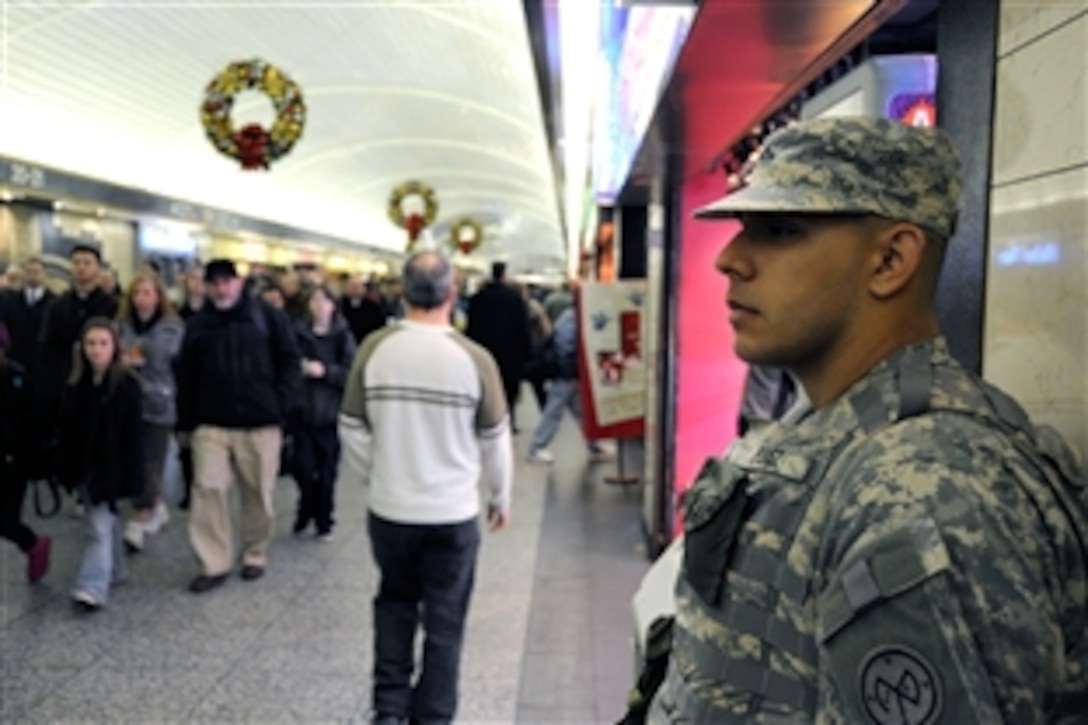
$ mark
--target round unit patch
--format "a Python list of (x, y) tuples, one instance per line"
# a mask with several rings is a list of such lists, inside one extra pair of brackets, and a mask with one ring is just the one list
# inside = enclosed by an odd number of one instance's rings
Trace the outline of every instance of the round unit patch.
[(903, 646), (894, 645), (876, 648), (865, 659), (860, 668), (860, 697), (865, 710), (874, 724), (881, 725), (927, 725), (936, 721), (942, 707), (940, 682), (934, 667), (921, 655)]

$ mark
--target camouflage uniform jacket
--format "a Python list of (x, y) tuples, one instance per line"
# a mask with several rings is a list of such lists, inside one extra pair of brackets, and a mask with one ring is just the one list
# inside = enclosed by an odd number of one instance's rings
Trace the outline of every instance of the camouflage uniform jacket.
[(687, 498), (684, 561), (677, 584), (677, 612), (668, 671), (649, 712), (650, 722), (1001, 723), (1083, 722), (1088, 708), (1088, 655), (1085, 542), (1088, 532), (1084, 481), (1076, 471), (1058, 469), (1061, 457), (1048, 454), (1023, 411), (1009, 398), (959, 367), (940, 338), (905, 348), (880, 364), (838, 400), (797, 420), (784, 419), (737, 442), (723, 460), (709, 460)]

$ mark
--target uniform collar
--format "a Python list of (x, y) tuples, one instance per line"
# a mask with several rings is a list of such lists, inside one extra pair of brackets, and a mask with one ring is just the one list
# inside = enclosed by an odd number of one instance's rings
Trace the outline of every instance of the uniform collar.
[(837, 399), (819, 410), (813, 410), (806, 395), (800, 394), (797, 402), (779, 421), (760, 428), (733, 443), (729, 451), (729, 458), (745, 468), (771, 470), (794, 480), (804, 479), (815, 461), (821, 461), (860, 430), (871, 430), (899, 419), (905, 390), (915, 383), (909, 382), (924, 370), (930, 379), (946, 379), (953, 370), (951, 379), (961, 381), (958, 386), (926, 384), (926, 400), (940, 401), (943, 407), (970, 408), (976, 405), (977, 394), (971, 394), (970, 380), (954, 361), (944, 337), (937, 337), (901, 348), (879, 363)]

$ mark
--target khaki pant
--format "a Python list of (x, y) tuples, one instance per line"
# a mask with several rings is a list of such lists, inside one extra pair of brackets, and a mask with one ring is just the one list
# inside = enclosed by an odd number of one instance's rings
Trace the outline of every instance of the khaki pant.
[(278, 472), (282, 432), (277, 426), (244, 431), (202, 425), (193, 433), (194, 487), (192, 494), (189, 534), (192, 545), (202, 564), (204, 575), (215, 576), (229, 572), (233, 565), (233, 538), (229, 507), (229, 492), (235, 477), (240, 483), (242, 562), (247, 565), (265, 566), (268, 546), (274, 531), (273, 494)]

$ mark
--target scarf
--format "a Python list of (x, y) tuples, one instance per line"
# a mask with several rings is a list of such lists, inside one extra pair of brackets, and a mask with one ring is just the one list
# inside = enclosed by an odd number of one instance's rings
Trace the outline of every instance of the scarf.
[(160, 309), (156, 309), (152, 316), (146, 322), (140, 319), (139, 315), (134, 310), (130, 316), (134, 332), (139, 336), (145, 335), (148, 331), (152, 329), (162, 317), (162, 313)]

